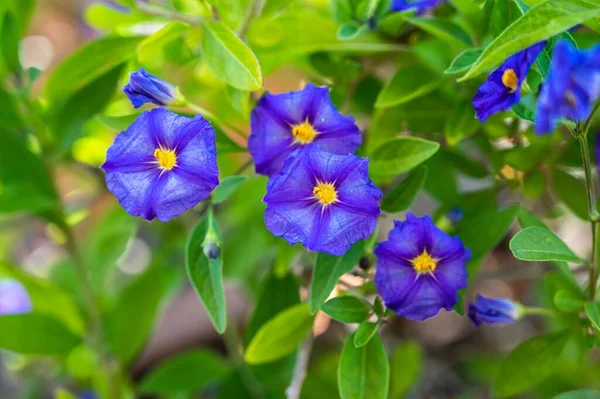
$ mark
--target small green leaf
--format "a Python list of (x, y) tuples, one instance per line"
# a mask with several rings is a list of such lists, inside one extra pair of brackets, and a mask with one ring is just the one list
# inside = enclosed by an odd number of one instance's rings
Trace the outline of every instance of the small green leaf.
[(353, 335), (353, 342), (355, 347), (359, 348), (365, 345), (375, 336), (379, 329), (380, 324), (366, 321), (361, 323), (358, 328)]
[(400, 212), (408, 209), (423, 186), (427, 178), (427, 166), (421, 166), (410, 172), (410, 173), (406, 178), (393, 187), (391, 191), (384, 195), (381, 206), (384, 211), (391, 213)]
[(401, 34), (405, 27), (406, 23), (406, 17), (411, 16), (415, 14), (415, 10), (413, 9), (403, 11), (391, 13), (381, 18), (382, 19), (378, 22), (378, 26), (385, 34), (392, 36), (397, 36)]
[(229, 369), (226, 363), (225, 359), (215, 353), (205, 350), (194, 350), (178, 354), (166, 360), (148, 373), (143, 379), (140, 384), (140, 388), (143, 393), (161, 395), (174, 395), (178, 393), (194, 393), (199, 391), (208, 384), (219, 380), (223, 378)]
[(243, 41), (242, 41), (223, 23), (219, 21), (205, 21), (202, 25), (202, 39), (201, 44), (204, 60), (209, 68), (218, 76), (236, 89), (254, 91), (262, 88), (263, 81), (260, 66), (256, 57)]
[(386, 108), (406, 103), (425, 95), (437, 89), (444, 81), (444, 77), (421, 65), (407, 65), (399, 68), (378, 95), (375, 105), (376, 108)]
[(600, 16), (600, 3), (596, 0), (547, 0), (533, 7), (508, 27), (487, 47), (465, 75), (458, 80), (462, 81), (474, 77), (501, 63), (510, 56), (543, 40), (547, 39), (589, 19)]
[(461, 27), (453, 22), (429, 17), (407, 17), (406, 21), (420, 28), (434, 36), (450, 44), (462, 46), (472, 46), (472, 41), (468, 33), (464, 31)]
[(362, 26), (355, 23), (346, 23), (348, 24), (341, 25), (337, 32), (337, 38), (341, 40), (350, 40), (354, 38), (360, 34)]
[(0, 50), (6, 64), (13, 73), (19, 73), (21, 69), (19, 58), (19, 52), (20, 32), (17, 20), (11, 11), (7, 11), (4, 16), (3, 22), (1, 26), (0, 35)]
[(411, 137), (401, 137), (383, 144), (371, 154), (370, 171), (373, 175), (384, 176), (395, 175), (406, 172), (412, 169), (428, 159), (438, 151), (439, 147), (439, 143), (419, 138)]
[(310, 288), (309, 299), (311, 314), (315, 314), (331, 293), (340, 277), (351, 270), (358, 263), (365, 244), (362, 240), (353, 245), (344, 256), (339, 257), (323, 253), (318, 253), (316, 263)]
[(600, 390), (589, 390), (581, 390), (566, 392), (553, 397), (553, 399), (600, 399)]
[(546, 185), (545, 175), (542, 171), (538, 170), (533, 170), (533, 171), (525, 173), (522, 183), (523, 185), (523, 191), (526, 197), (530, 199), (536, 199), (540, 197), (544, 192)]
[(469, 49), (462, 51), (459, 55), (455, 57), (450, 66), (443, 73), (450, 74), (454, 74), (462, 72), (466, 70), (476, 61), (483, 51), (482, 49)]
[(423, 359), (421, 348), (416, 342), (409, 341), (400, 343), (393, 352), (391, 358), (391, 376), (390, 399), (401, 399), (405, 398), (408, 391), (417, 381), (423, 365)]
[(200, 300), (204, 305), (211, 320), (216, 330), (221, 334), (225, 331), (227, 323), (226, 304), (223, 283), (222, 253), (215, 259), (208, 259), (204, 253), (203, 246), (204, 241), (210, 226), (220, 238), (219, 230), (212, 216), (211, 210), (208, 215), (204, 218), (195, 226), (186, 243), (185, 260), (188, 277)]
[(534, 386), (549, 376), (551, 372), (555, 370), (555, 365), (561, 354), (568, 340), (569, 336), (568, 331), (560, 331), (536, 336), (522, 343), (507, 356), (502, 362), (493, 387), (494, 396), (503, 397), (510, 397), (518, 394)]
[(329, 300), (321, 306), (321, 310), (335, 320), (345, 323), (359, 323), (365, 320), (368, 315), (370, 308), (365, 302), (358, 298), (353, 296), (341, 296)]
[(218, 187), (213, 191), (212, 196), (212, 203), (217, 204), (221, 203), (225, 201), (244, 183), (248, 180), (248, 176), (243, 176), (229, 176), (222, 179)]
[(596, 329), (600, 330), (600, 303), (596, 302), (586, 302), (584, 306), (585, 311), (592, 324)]
[(563, 241), (547, 228), (533, 226), (520, 231), (510, 240), (510, 248), (514, 256), (518, 259), (528, 261), (550, 261), (583, 262), (578, 256), (573, 253)]
[(375, 336), (365, 345), (358, 348), (354, 346), (354, 339), (351, 335), (346, 341), (340, 357), (338, 369), (338, 386), (341, 399), (387, 399), (390, 380), (390, 370), (386, 350), (379, 336)]
[(180, 21), (174, 21), (169, 23), (156, 32), (144, 39), (138, 46), (137, 51), (138, 61), (143, 65), (149, 62), (156, 54), (160, 50), (169, 43), (177, 39), (185, 36), (190, 26)]
[(563, 204), (577, 216), (584, 220), (588, 220), (588, 210), (586, 194), (586, 190), (584, 182), (570, 174), (560, 169), (552, 169), (552, 186), (554, 192)]
[(275, 316), (261, 327), (249, 344), (245, 354), (245, 360), (250, 364), (260, 364), (274, 361), (294, 352), (310, 331), (313, 323), (313, 317), (309, 311), (309, 307), (307, 303), (302, 303), (289, 308)]
[(472, 135), (481, 125), (479, 121), (475, 117), (475, 111), (470, 100), (468, 101), (462, 101), (456, 104), (452, 113), (445, 126), (444, 133), (447, 141), (450, 146), (454, 146), (464, 139)]
[(0, 348), (15, 352), (22, 354), (43, 355), (66, 355), (76, 346), (81, 342), (81, 337), (76, 335), (68, 328), (56, 319), (45, 314), (34, 313), (11, 315), (4, 315), (0, 316)]
[(584, 303), (582, 299), (578, 296), (567, 290), (558, 290), (554, 296), (554, 303), (557, 308), (563, 312), (572, 313), (580, 312), (584, 308)]

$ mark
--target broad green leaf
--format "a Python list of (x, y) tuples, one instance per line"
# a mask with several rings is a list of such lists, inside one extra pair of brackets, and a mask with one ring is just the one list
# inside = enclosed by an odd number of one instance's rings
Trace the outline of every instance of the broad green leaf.
[(321, 310), (335, 320), (345, 323), (360, 323), (364, 321), (368, 315), (370, 308), (363, 300), (353, 296), (341, 296), (339, 297), (333, 298), (326, 302), (321, 306)]
[(67, 355), (74, 347), (80, 343), (82, 338), (74, 333), (63, 324), (56, 319), (47, 315), (33, 312), (33, 313), (14, 315), (4, 315), (0, 316), (0, 348), (23, 354), (42, 355)]
[(385, 33), (391, 36), (397, 36), (401, 34), (405, 27), (406, 23), (406, 17), (411, 16), (415, 14), (415, 9), (409, 9), (409, 10), (391, 13), (383, 17), (378, 23), (378, 27)]
[(560, 331), (536, 336), (522, 343), (507, 356), (502, 362), (493, 387), (494, 396), (501, 397), (511, 397), (520, 393), (536, 385), (550, 375), (568, 340), (569, 336), (568, 331)]
[(589, 390), (581, 390), (566, 392), (553, 397), (553, 399), (600, 399), (600, 390)]
[(578, 256), (573, 253), (563, 241), (547, 228), (533, 226), (520, 231), (510, 240), (510, 248), (514, 256), (518, 259), (528, 261), (558, 261), (575, 262), (579, 263), (583, 262)]
[(552, 169), (552, 186), (554, 192), (563, 204), (577, 216), (584, 220), (588, 220), (588, 208), (586, 194), (586, 190), (584, 182), (570, 174), (560, 169)]
[(452, 113), (445, 126), (444, 133), (447, 141), (450, 146), (454, 146), (464, 139), (472, 135), (481, 125), (479, 121), (475, 117), (475, 111), (470, 100), (468, 101), (462, 101), (456, 104)]
[(440, 75), (421, 65), (406, 65), (399, 68), (384, 87), (377, 98), (375, 105), (376, 108), (386, 108), (406, 103), (425, 95), (437, 89), (444, 81), (445, 77)]
[(20, 31), (17, 20), (11, 11), (7, 11), (4, 16), (0, 32), (0, 49), (6, 65), (13, 73), (19, 73), (21, 69), (19, 58), (19, 53)]
[(209, 228), (209, 223), (213, 223), (212, 227), (220, 237), (218, 227), (210, 214), (202, 220), (195, 226), (186, 243), (185, 258), (186, 268), (189, 279), (205, 308), (216, 330), (221, 334), (225, 331), (227, 323), (227, 314), (226, 303), (223, 284), (223, 278), (222, 253), (215, 259), (208, 259), (203, 250), (203, 244)]
[(444, 73), (449, 74), (454, 74), (462, 72), (470, 68), (470, 67), (479, 57), (483, 51), (482, 49), (468, 49), (463, 51), (458, 55), (454, 59), (451, 64), (448, 68)]
[(21, 113), (17, 107), (16, 96), (12, 93), (8, 91), (0, 84), (0, 118), (3, 122), (4, 128), (14, 131), (21, 128), (23, 124)]
[(353, 335), (353, 343), (356, 348), (359, 348), (367, 344), (377, 333), (379, 329), (380, 324), (366, 321), (361, 323), (358, 328)]
[(138, 61), (143, 65), (153, 59), (157, 52), (167, 44), (176, 39), (183, 37), (189, 28), (189, 25), (179, 21), (172, 21), (158, 31), (144, 39), (139, 45), (137, 49), (137, 53)]
[(194, 393), (199, 391), (208, 384), (222, 379), (229, 369), (225, 359), (215, 353), (205, 350), (194, 350), (179, 354), (167, 359), (149, 372), (143, 379), (140, 384), (140, 389), (143, 393), (161, 395), (174, 395), (180, 393)]
[(338, 386), (341, 399), (387, 399), (390, 380), (390, 370), (386, 350), (379, 336), (375, 336), (365, 345), (358, 348), (355, 347), (353, 336), (350, 336), (346, 341), (340, 357), (338, 369)]
[(124, 288), (113, 304), (106, 317), (106, 333), (111, 350), (125, 364), (129, 363), (142, 348), (149, 336), (157, 316), (160, 303), (166, 291), (169, 276), (167, 268), (160, 266), (154, 266)]
[(523, 187), (523, 192), (525, 196), (529, 199), (538, 199), (544, 192), (546, 185), (545, 175), (542, 171), (538, 170), (534, 170), (525, 174), (522, 181)]
[(390, 360), (391, 366), (391, 376), (390, 399), (401, 399), (405, 398), (407, 393), (411, 387), (416, 384), (423, 365), (422, 353), (421, 348), (416, 342), (409, 341), (400, 343), (393, 352)]
[(310, 289), (309, 297), (310, 311), (314, 315), (329, 296), (341, 276), (351, 270), (354, 266), (358, 264), (364, 245), (364, 241), (359, 241), (352, 246), (344, 256), (338, 257), (323, 253), (318, 253)]
[(453, 22), (429, 17), (420, 17), (412, 16), (406, 18), (406, 21), (420, 28), (434, 36), (450, 44), (462, 46), (472, 46), (472, 41), (468, 33), (464, 31), (461, 27)]
[(396, 185), (386, 194), (384, 196), (380, 207), (385, 211), (391, 213), (400, 212), (408, 209), (423, 186), (427, 178), (428, 170), (426, 166), (421, 166), (411, 171), (407, 177)]
[(600, 303), (596, 302), (585, 302), (584, 307), (585, 311), (592, 324), (596, 329), (600, 330)]
[(533, 7), (501, 33), (485, 50), (465, 75), (457, 80), (462, 81), (476, 76), (501, 63), (510, 56), (543, 40), (547, 39), (589, 19), (600, 16), (600, 0), (548, 0)]
[(211, 70), (224, 81), (232, 86), (241, 90), (246, 90), (255, 91), (261, 88), (263, 83), (261, 70), (257, 59), (250, 49), (224, 24), (218, 21), (205, 21), (202, 26), (202, 40), (201, 44), (203, 53), (203, 59)]
[(225, 201), (244, 183), (248, 180), (248, 177), (240, 175), (241, 176), (229, 176), (222, 179), (218, 187), (213, 191), (212, 196), (212, 203), (217, 204), (221, 203)]
[(313, 322), (313, 317), (309, 311), (309, 307), (307, 303), (302, 303), (289, 308), (278, 314), (261, 327), (249, 344), (245, 354), (245, 359), (248, 364), (260, 364), (265, 363), (279, 359), (294, 352), (311, 330)]
[(124, 62), (132, 55), (141, 39), (140, 37), (107, 37), (90, 42), (76, 51), (58, 65), (49, 77), (45, 89), (45, 94), (49, 103), (55, 105), (71, 97), (75, 93)]
[(406, 172), (412, 169), (428, 159), (438, 151), (439, 147), (439, 143), (415, 137), (401, 137), (383, 144), (372, 153), (370, 157), (371, 158), (370, 171), (372, 175), (383, 176), (395, 175)]
[(546, 224), (540, 219), (532, 212), (525, 208), (521, 208), (517, 216), (520, 225), (522, 229), (529, 227), (535, 226), (547, 228)]
[(581, 312), (584, 306), (583, 300), (577, 294), (573, 295), (570, 291), (566, 290), (560, 290), (556, 292), (553, 299), (555, 306), (560, 310), (564, 312), (568, 312), (577, 313)]

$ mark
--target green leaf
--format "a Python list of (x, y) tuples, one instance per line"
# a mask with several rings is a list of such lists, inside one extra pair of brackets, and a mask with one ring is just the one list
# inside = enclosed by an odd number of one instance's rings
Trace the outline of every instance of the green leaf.
[(365, 345), (375, 336), (379, 329), (380, 324), (366, 321), (361, 323), (358, 328), (355, 332), (353, 336), (353, 343), (356, 348), (359, 348)]
[(455, 57), (450, 66), (443, 73), (450, 74), (455, 74), (469, 69), (472, 64), (477, 60), (483, 51), (482, 49), (468, 49), (463, 51)]
[(464, 31), (461, 27), (453, 22), (429, 17), (414, 17), (406, 17), (406, 21), (418, 27), (436, 37), (450, 44), (462, 46), (472, 46), (472, 41), (468, 33)]
[(423, 165), (411, 171), (409, 175), (395, 186), (384, 196), (380, 207), (385, 211), (391, 213), (400, 212), (408, 209), (423, 186), (427, 178), (427, 167)]
[(0, 84), (0, 118), (3, 122), (4, 128), (13, 131), (15, 131), (23, 126), (23, 122), (21, 114), (17, 106), (16, 98), (13, 94), (8, 91)]
[(592, 324), (596, 329), (600, 330), (600, 303), (596, 302), (585, 302), (584, 307), (585, 311)]
[(313, 317), (309, 311), (309, 307), (307, 303), (302, 303), (289, 308), (275, 316), (261, 327), (249, 344), (245, 354), (245, 359), (248, 364), (260, 364), (270, 362), (281, 358), (294, 352), (310, 331), (313, 323)]
[(229, 176), (222, 179), (218, 187), (213, 191), (212, 196), (212, 203), (217, 204), (221, 203), (225, 201), (244, 183), (248, 180), (249, 177), (240, 175), (241, 176)]
[(355, 23), (348, 23), (340, 26), (339, 30), (337, 32), (337, 38), (341, 40), (348, 40), (352, 39), (356, 37), (361, 33), (363, 26), (359, 25)]
[(444, 133), (447, 141), (450, 146), (454, 146), (464, 139), (472, 135), (481, 125), (479, 121), (475, 117), (475, 111), (470, 100), (468, 101), (462, 101), (456, 104), (452, 113), (445, 126)]
[(568, 331), (560, 331), (536, 336), (522, 343), (507, 356), (502, 362), (493, 387), (493, 392), (494, 396), (503, 397), (508, 397), (516, 395), (536, 385), (550, 375), (555, 368), (555, 365), (561, 354), (566, 344), (569, 337)]
[(535, 170), (530, 172), (525, 173), (522, 181), (523, 187), (523, 191), (526, 197), (530, 199), (536, 199), (540, 197), (544, 192), (546, 185), (545, 174), (539, 170)]
[(180, 393), (194, 393), (199, 391), (208, 384), (221, 380), (230, 369), (223, 358), (215, 353), (205, 350), (194, 350), (178, 354), (166, 360), (150, 371), (143, 379), (140, 384), (140, 388), (143, 393), (161, 395), (174, 395)]
[(339, 257), (323, 253), (318, 253), (310, 289), (309, 297), (310, 311), (314, 315), (329, 296), (341, 276), (351, 270), (354, 266), (358, 264), (365, 242), (361, 240), (353, 245), (344, 256)]
[(75, 334), (63, 324), (54, 318), (47, 315), (33, 312), (33, 313), (14, 315), (4, 315), (0, 316), (0, 348), (15, 352), (22, 354), (43, 355), (66, 355), (76, 346), (81, 342), (81, 337)]
[(416, 14), (414, 9), (410, 9), (408, 10), (391, 13), (383, 17), (378, 23), (378, 27), (385, 33), (391, 36), (397, 36), (401, 34), (406, 24), (406, 17)]
[(364, 321), (368, 315), (370, 308), (365, 302), (358, 298), (353, 296), (342, 296), (340, 297), (333, 298), (321, 305), (321, 310), (335, 320), (345, 323), (360, 323)]
[(341, 399), (387, 399), (390, 379), (390, 369), (386, 351), (380, 337), (376, 336), (368, 342), (368, 344), (358, 348), (355, 347), (353, 336), (350, 336), (346, 341), (340, 357), (338, 369), (338, 386)]
[(129, 363), (143, 347), (149, 336), (157, 316), (160, 303), (167, 289), (168, 271), (165, 267), (156, 266), (151, 268), (127, 286), (122, 291), (106, 316), (106, 333), (111, 350), (125, 364)]
[(553, 397), (553, 399), (600, 399), (600, 391), (596, 390), (590, 390), (581, 390), (566, 392)]
[(185, 36), (190, 26), (180, 21), (174, 21), (169, 23), (156, 32), (144, 39), (138, 46), (137, 51), (138, 61), (143, 65), (147, 63), (155, 57), (157, 52), (170, 42)]
[(409, 341), (400, 343), (393, 352), (391, 358), (391, 376), (390, 399), (404, 399), (411, 386), (417, 382), (423, 363), (421, 347), (415, 342)]
[(406, 172), (412, 169), (428, 159), (437, 152), (440, 147), (438, 143), (415, 137), (401, 137), (383, 144), (371, 154), (371, 159), (370, 170), (373, 175), (382, 176), (386, 176), (395, 175)]
[(241, 41), (224, 23), (217, 21), (205, 21), (202, 26), (202, 39), (201, 43), (204, 60), (209, 68), (218, 76), (236, 89), (254, 91), (262, 88), (263, 81), (260, 66), (256, 57), (243, 41)]
[(582, 300), (579, 295), (575, 295), (571, 292), (567, 290), (558, 290), (554, 296), (554, 303), (556, 307), (560, 310), (564, 312), (573, 313), (577, 313), (581, 312), (584, 306), (584, 302)]
[(54, 69), (46, 84), (45, 93), (48, 102), (55, 105), (71, 97), (75, 93), (115, 68), (129, 58), (136, 48), (141, 39), (140, 37), (106, 37), (89, 43), (73, 53)]
[(600, 16), (600, 2), (596, 0), (548, 0), (533, 7), (508, 27), (487, 47), (465, 75), (457, 81), (463, 81), (476, 76), (501, 63), (510, 56), (543, 40), (547, 39), (589, 19)]
[(386, 108), (406, 103), (425, 95), (437, 89), (444, 81), (444, 77), (421, 65), (406, 65), (399, 68), (387, 83), (379, 94), (375, 104), (375, 108)]
[(220, 239), (219, 230), (209, 211), (209, 215), (202, 220), (195, 226), (186, 243), (185, 260), (188, 277), (200, 300), (205, 307), (212, 322), (216, 330), (221, 334), (225, 331), (227, 323), (227, 313), (223, 284), (223, 278), (222, 253), (215, 259), (208, 259), (204, 253), (203, 248), (203, 244), (209, 229), (209, 223), (212, 224), (211, 228), (215, 230)]
[(19, 53), (20, 31), (17, 20), (11, 11), (7, 11), (4, 16), (3, 22), (1, 26), (0, 35), (0, 47), (1, 53), (8, 68), (14, 73), (19, 73), (21, 69), (19, 58)]
[(547, 228), (533, 226), (520, 231), (510, 240), (510, 248), (514, 256), (518, 259), (526, 261), (558, 261), (575, 262), (579, 263), (583, 262), (578, 256), (573, 253), (563, 241)]
[(551, 177), (553, 190), (562, 203), (577, 216), (584, 220), (588, 220), (588, 208), (586, 194), (586, 190), (584, 182), (578, 179), (572, 175), (560, 169), (553, 169)]

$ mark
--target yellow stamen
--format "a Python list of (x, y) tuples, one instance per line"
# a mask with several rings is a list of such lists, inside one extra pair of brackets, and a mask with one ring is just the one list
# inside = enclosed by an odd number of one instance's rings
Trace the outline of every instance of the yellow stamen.
[(317, 132), (314, 128), (307, 120), (303, 122), (292, 126), (292, 133), (295, 139), (295, 141), (301, 144), (308, 144), (312, 142), (317, 134)]
[(167, 170), (171, 170), (176, 164), (176, 155), (174, 150), (165, 149), (161, 148), (157, 148), (154, 152), (154, 156), (158, 161), (159, 166), (163, 169)]
[(316, 197), (321, 203), (323, 205), (328, 205), (337, 201), (337, 193), (333, 184), (331, 183), (319, 183), (313, 188), (313, 193)]
[(411, 261), (413, 265), (414, 269), (417, 273), (427, 273), (432, 272), (436, 269), (437, 265), (436, 264), (436, 260), (429, 255), (426, 250), (424, 250), (420, 255), (416, 257)]
[(514, 70), (512, 69), (508, 69), (506, 70), (505, 70), (502, 76), (502, 82), (504, 86), (510, 89), (510, 93), (514, 93), (516, 91), (518, 83), (518, 78)]

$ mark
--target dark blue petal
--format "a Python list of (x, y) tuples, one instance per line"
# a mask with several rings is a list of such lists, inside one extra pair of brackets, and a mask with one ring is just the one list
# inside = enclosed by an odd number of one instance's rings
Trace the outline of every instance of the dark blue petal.
[(143, 69), (131, 73), (129, 83), (125, 86), (123, 90), (130, 100), (136, 109), (147, 102), (153, 103), (157, 105), (164, 106), (169, 104), (176, 99), (176, 90), (174, 86), (155, 76), (148, 73)]
[(507, 299), (489, 298), (478, 294), (477, 298), (474, 302), (469, 304), (468, 316), (476, 327), (484, 323), (489, 324), (503, 324), (515, 322), (519, 316), (519, 309), (518, 305)]

